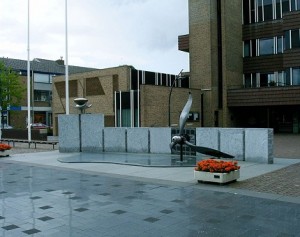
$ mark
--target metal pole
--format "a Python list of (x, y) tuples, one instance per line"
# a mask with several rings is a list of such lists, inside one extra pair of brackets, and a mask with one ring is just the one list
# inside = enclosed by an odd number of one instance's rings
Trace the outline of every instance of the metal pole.
[(66, 62), (65, 67), (65, 86), (66, 104), (66, 113), (68, 116), (69, 112), (69, 78), (68, 61), (68, 25), (67, 8), (67, 0), (65, 0), (65, 55), (66, 53), (65, 58)]
[(30, 0), (28, 0), (28, 37), (27, 41), (28, 45), (27, 50), (28, 55), (27, 62), (27, 119), (28, 139), (29, 143), (31, 140), (31, 117), (30, 110), (31, 106), (30, 103), (31, 99), (30, 94), (31, 90), (30, 75)]
[(172, 90), (174, 86), (176, 79), (175, 79), (172, 84), (169, 95), (168, 108), (168, 113), (169, 111), (168, 118), (168, 127), (172, 126), (171, 125), (171, 98)]

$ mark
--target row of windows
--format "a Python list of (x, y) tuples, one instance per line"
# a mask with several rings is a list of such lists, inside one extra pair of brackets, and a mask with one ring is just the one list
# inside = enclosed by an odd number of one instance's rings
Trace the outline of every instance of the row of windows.
[(131, 89), (133, 90), (137, 90), (140, 84), (151, 85), (167, 86), (171, 87), (175, 79), (175, 83), (174, 86), (177, 87), (189, 88), (189, 79), (188, 77), (180, 80), (176, 80), (176, 78), (176, 75), (175, 75), (160, 73), (145, 71), (138, 70), (132, 69), (131, 72)]
[(278, 72), (262, 73), (250, 73), (244, 74), (244, 87), (247, 88), (263, 87), (274, 86), (289, 86), (300, 85), (300, 67), (297, 67), (293, 68), (288, 68), (287, 70)]
[(248, 24), (265, 21), (278, 19), (282, 18), (283, 14), (290, 11), (300, 10), (300, 0), (243, 0), (243, 22), (244, 24)]
[(296, 48), (300, 48), (300, 29), (293, 29), (291, 30), (285, 31), (285, 32), (284, 36), (277, 36), (268, 38), (254, 39), (250, 40), (246, 40), (243, 42), (244, 52), (243, 50), (244, 55), (242, 56), (246, 57), (250, 57), (275, 54), (283, 53), (284, 50), (289, 49)]
[(265, 38), (257, 39), (247, 40), (243, 42), (244, 46), (244, 57), (252, 57), (266, 55), (283, 53), (283, 52), (285, 48), (284, 41), (284, 37), (282, 36), (275, 36), (277, 37)]

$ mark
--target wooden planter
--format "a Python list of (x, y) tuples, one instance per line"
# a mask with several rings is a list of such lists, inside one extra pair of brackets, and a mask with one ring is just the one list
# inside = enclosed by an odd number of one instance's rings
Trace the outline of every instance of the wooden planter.
[(197, 171), (194, 170), (194, 178), (200, 182), (211, 182), (218, 183), (222, 184), (232, 182), (237, 180), (240, 176), (240, 170), (236, 170), (229, 173), (213, 173), (209, 172)]

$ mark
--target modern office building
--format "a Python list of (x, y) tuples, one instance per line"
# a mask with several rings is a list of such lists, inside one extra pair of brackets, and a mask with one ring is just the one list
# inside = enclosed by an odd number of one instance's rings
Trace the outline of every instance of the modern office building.
[[(65, 74), (65, 69), (64, 60), (60, 59), (55, 61), (37, 58), (30, 61), (31, 94), (31, 113), (32, 123), (42, 123), (52, 127), (52, 81), (54, 76), (63, 75)], [(27, 89), (27, 61), (25, 60), (6, 58), (0, 58), (0, 62), (3, 62), (6, 67), (10, 67), (15, 71), (20, 74), (20, 79), (24, 85), (25, 89), (24, 97), (22, 100), (20, 105), (11, 105), (7, 111), (3, 111), (3, 117), (2, 121), (4, 121), (15, 128), (25, 129), (27, 126)], [(70, 74), (95, 70), (94, 68), (90, 68), (74, 66), (69, 66), (69, 72)]]
[(275, 132), (281, 132), (300, 133), (300, 127), (300, 0), (232, 0), (228, 1), (216, 0), (189, 0), (189, 34), (179, 36), (179, 50), (189, 52), (190, 58), (190, 78), (191, 88), (196, 88), (202, 90), (201, 107), (201, 125), (206, 126), (237, 127), (269, 127), (274, 128)]

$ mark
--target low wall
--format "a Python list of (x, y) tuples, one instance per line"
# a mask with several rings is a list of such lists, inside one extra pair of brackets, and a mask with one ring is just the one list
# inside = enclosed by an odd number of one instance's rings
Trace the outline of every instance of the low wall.
[[(120, 152), (143, 153), (150, 153), (171, 154), (169, 146), (171, 139), (171, 128), (116, 128), (104, 127), (104, 116), (100, 114), (84, 114), (80, 115), (61, 115), (58, 117), (59, 139), (59, 152)], [(268, 163), (273, 164), (273, 130), (262, 128), (196, 128), (196, 145), (203, 146), (219, 150), (235, 156), (235, 159), (253, 162)]]
[(219, 150), (232, 155), (236, 157), (234, 159), (243, 161), (264, 163), (273, 164), (273, 129), (263, 128), (196, 128), (196, 146), (203, 146)]

